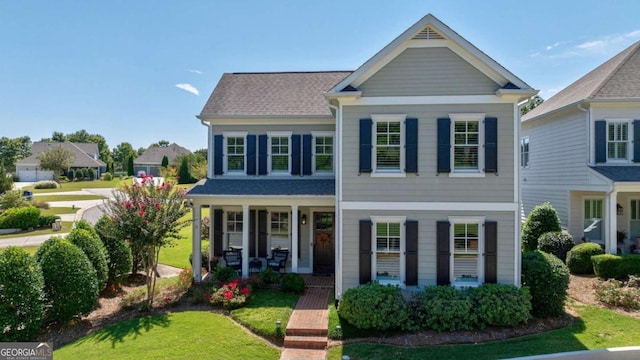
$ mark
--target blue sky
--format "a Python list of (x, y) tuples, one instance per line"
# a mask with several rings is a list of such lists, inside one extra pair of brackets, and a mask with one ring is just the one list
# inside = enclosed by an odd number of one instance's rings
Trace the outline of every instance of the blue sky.
[(67, 133), (82, 129), (103, 135), (111, 148), (126, 140), (137, 149), (166, 138), (193, 150), (206, 147), (206, 131), (196, 117), (223, 72), (333, 70), (354, 70), (426, 13), (431, 13), (536, 89), (546, 98), (633, 43), (640, 40), (640, 1), (484, 1), (375, 1), (145, 1), (0, 1), (0, 136), (15, 137), (29, 135), (34, 142), (59, 131)]

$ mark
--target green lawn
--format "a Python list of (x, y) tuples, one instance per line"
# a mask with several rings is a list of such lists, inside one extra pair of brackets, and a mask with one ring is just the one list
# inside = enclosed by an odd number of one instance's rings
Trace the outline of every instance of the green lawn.
[(27, 231), (29, 230), (22, 231), (15, 233), (3, 235), (0, 235), (0, 240), (9, 238), (18, 237), (30, 236), (51, 234), (54, 235), (61, 233), (66, 233), (72, 230), (73, 222), (68, 222), (62, 221), (62, 230), (58, 231), (53, 230), (49, 227), (41, 229), (36, 229), (32, 231)]
[(105, 197), (97, 195), (42, 195), (34, 198), (37, 200), (45, 202), (66, 201), (94, 200), (99, 199), (105, 199)]
[(266, 289), (267, 290), (258, 290), (249, 300), (246, 307), (231, 311), (231, 316), (239, 322), (250, 329), (254, 332), (263, 336), (275, 339), (281, 337), (277, 334), (275, 322), (280, 319), (282, 323), (281, 328), (284, 332), (284, 330), (294, 307), (300, 295), (289, 294), (278, 291)]
[(280, 355), (279, 350), (269, 345), (261, 339), (245, 331), (231, 320), (222, 315), (208, 312), (180, 312), (164, 315), (159, 315), (130, 320), (113, 325), (54, 351), (54, 359), (131, 359), (136, 360), (145, 359), (279, 359)]
[(114, 179), (110, 181), (95, 180), (97, 181), (82, 181), (74, 182), (62, 183), (60, 188), (56, 189), (36, 189), (32, 186), (28, 186), (23, 188), (22, 190), (30, 190), (35, 194), (42, 193), (57, 192), (74, 191), (81, 190), (87, 188), (116, 188), (126, 183), (131, 183), (131, 179), (126, 180)]
[[(189, 256), (192, 250), (192, 225), (190, 221), (189, 224), (180, 231), (181, 239), (174, 241), (175, 245), (174, 246), (161, 249), (159, 257), (159, 263), (169, 265), (180, 268), (187, 268), (191, 266), (189, 262)], [(191, 210), (181, 219), (192, 220), (192, 211)], [(202, 217), (209, 216), (209, 212), (208, 208), (202, 208)], [(201, 247), (209, 243), (206, 240), (201, 242)]]
[(430, 346), (424, 347), (402, 347), (365, 343), (357, 343), (333, 348), (329, 350), (327, 359), (339, 360), (344, 355), (348, 355), (353, 359), (436, 359), (440, 358), (471, 359), (477, 360), (526, 356), (560, 352), (599, 349), (611, 347), (638, 345), (638, 334), (640, 330), (640, 320), (618, 314), (610, 310), (571, 302), (570, 306), (579, 314), (579, 319), (570, 327), (539, 334), (502, 341), (479, 344)]
[[(22, 247), (19, 247), (25, 250), (30, 254), (32, 255), (35, 254), (39, 247), (40, 246), (26, 246)], [(0, 248), (0, 252), (4, 251), (7, 248)]]
[(53, 207), (55, 208), (44, 209), (40, 209), (41, 211), (41, 215), (44, 216), (54, 215), (67, 214), (72, 214), (76, 213), (79, 209), (80, 208), (62, 207)]

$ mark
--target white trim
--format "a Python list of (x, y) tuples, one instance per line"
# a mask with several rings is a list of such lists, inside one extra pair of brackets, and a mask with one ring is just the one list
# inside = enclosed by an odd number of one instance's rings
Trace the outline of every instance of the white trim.
[(485, 216), (449, 216), (448, 219), (452, 230), (455, 224), (478, 224), (478, 240), (477, 261), (477, 277), (478, 279), (476, 283), (460, 282), (454, 282), (455, 273), (454, 275), (455, 263), (455, 241), (454, 243), (455, 234), (453, 230), (450, 231), (449, 239), (450, 249), (450, 282), (454, 287), (478, 286), (484, 283), (484, 263), (485, 259), (484, 252), (484, 244), (485, 240), (484, 235), (484, 230)]
[(342, 141), (343, 127), (343, 107), (342, 103), (339, 103), (336, 115), (336, 131), (337, 129), (336, 144), (337, 162), (335, 167), (336, 173), (336, 191), (335, 212), (337, 220), (335, 224), (335, 239), (336, 243), (335, 266), (336, 273), (334, 277), (335, 281), (335, 298), (340, 300), (343, 287), (343, 261), (343, 215), (342, 202), (343, 198), (342, 185), (342, 175), (343, 171), (342, 167), (343, 161)]
[[(223, 158), (224, 156), (223, 164), (223, 174), (233, 176), (245, 176), (247, 167), (247, 138), (248, 132), (223, 132)], [(229, 171), (228, 168), (228, 138), (244, 138), (243, 153), (244, 158), (243, 165), (244, 165), (242, 170), (235, 170)]]
[(197, 205), (192, 207), (192, 263), (193, 261), (192, 272), (195, 283), (200, 283), (202, 280), (201, 268), (202, 266), (200, 253), (201, 255), (201, 206)]
[[(268, 140), (268, 144), (267, 155), (268, 153), (267, 167), (268, 175), (273, 176), (291, 176), (292, 158), (291, 160), (292, 144), (292, 131), (267, 131)], [(284, 137), (288, 137), (288, 142), (287, 151), (288, 149), (287, 157), (288, 169), (285, 171), (272, 171), (272, 140), (275, 136), (279, 138)]]
[(484, 172), (474, 171), (464, 172), (461, 170), (456, 171), (458, 172), (453, 172), (453, 171), (448, 174), (448, 177), (454, 178), (458, 177), (463, 178), (482, 178), (486, 177), (486, 176)]
[(396, 96), (364, 97), (357, 99), (339, 99), (340, 103), (346, 105), (360, 106), (381, 105), (430, 105), (481, 104), (506, 104), (514, 103), (514, 101), (499, 98), (494, 95), (447, 95), (439, 96)]
[[(520, 147), (519, 154), (520, 168), (528, 169), (530, 165), (530, 154), (529, 150), (530, 146), (530, 137), (531, 136), (528, 135), (520, 137)], [(523, 160), (526, 152), (526, 164), (525, 164)], [(525, 153), (524, 149), (525, 141), (526, 140), (526, 146), (527, 148)]]
[(473, 202), (361, 202), (349, 201), (341, 203), (341, 208), (347, 210), (383, 210), (392, 211), (396, 210), (401, 211), (488, 211), (495, 211), (518, 212), (518, 203), (495, 203)]
[[(633, 149), (634, 145), (633, 136), (633, 123), (632, 119), (624, 118), (605, 118), (606, 127), (605, 136), (606, 162), (608, 164), (626, 164), (633, 163)], [(610, 123), (626, 123), (627, 125), (626, 155), (624, 159), (609, 159), (609, 127)]]
[[(590, 185), (583, 185), (561, 184), (529, 184), (525, 180), (522, 184), (522, 188), (530, 190), (533, 189), (545, 190), (550, 189), (556, 190), (575, 191), (586, 191), (605, 192), (610, 190), (610, 185), (606, 184), (598, 185), (594, 184)], [(592, 172), (596, 173), (595, 171)]]
[[(312, 139), (311, 149), (312, 153), (312, 174), (318, 176), (333, 176), (336, 171), (336, 137), (334, 131), (311, 131)], [(332, 148), (332, 171), (316, 171), (316, 137), (330, 137), (333, 139)]]
[[(450, 163), (451, 172), (447, 175), (450, 177), (485, 177), (485, 173), (484, 169), (485, 159), (484, 143), (485, 131), (484, 120), (486, 116), (486, 113), (450, 113), (449, 117), (451, 121), (450, 130), (450, 153), (451, 165)], [(455, 169), (455, 122), (461, 122), (478, 122), (478, 169)]]
[[(405, 287), (406, 263), (406, 216), (370, 216), (372, 224), (371, 241), (371, 279), (377, 281), (382, 285), (397, 285), (403, 288)], [(376, 271), (377, 265), (377, 247), (376, 236), (377, 232), (376, 229), (377, 223), (400, 223), (400, 234), (399, 263), (399, 281), (378, 280)]]
[(202, 119), (202, 120), (211, 124), (220, 125), (238, 125), (242, 126), (251, 125), (281, 125), (284, 123), (288, 125), (330, 125), (335, 124), (335, 120), (333, 116), (329, 115), (323, 115), (321, 116), (294, 116), (290, 117), (282, 116), (255, 116), (257, 117), (245, 116), (231, 117), (227, 116), (218, 118), (214, 117), (207, 117)]
[[(372, 124), (372, 137), (371, 141), (372, 147), (371, 161), (372, 168), (371, 177), (406, 177), (405, 168), (405, 146), (406, 128), (405, 123), (407, 114), (371, 114)], [(377, 125), (378, 122), (398, 122), (400, 125), (399, 168), (398, 170), (386, 169), (377, 169), (377, 153), (376, 149)]]
[[(521, 286), (521, 257), (522, 253), (521, 248), (521, 224), (519, 211), (514, 212), (514, 280), (514, 286)], [(519, 157), (514, 156), (513, 169), (514, 193), (514, 202), (519, 205), (523, 205), (521, 193), (521, 170), (519, 166)], [(514, 151), (516, 155), (519, 145), (515, 140), (520, 138), (521, 132), (521, 127), (520, 108), (518, 104), (514, 104), (513, 113), (513, 125), (514, 133), (513, 137), (514, 141), (513, 145)]]
[(584, 234), (585, 213), (585, 201), (597, 200), (601, 200), (601, 210), (600, 208), (601, 216), (601, 222), (600, 226), (602, 229), (602, 239), (588, 239), (591, 241), (599, 243), (605, 244), (605, 240), (607, 236), (607, 228), (609, 221), (607, 213), (608, 212), (607, 203), (608, 196), (606, 194), (602, 194), (602, 196), (594, 195), (585, 195), (581, 196), (581, 216), (580, 214), (581, 222), (581, 234), (586, 238)]

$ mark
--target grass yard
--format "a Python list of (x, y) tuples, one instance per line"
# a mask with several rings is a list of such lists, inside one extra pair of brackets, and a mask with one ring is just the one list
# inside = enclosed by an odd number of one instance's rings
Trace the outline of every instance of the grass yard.
[(80, 208), (62, 207), (56, 207), (54, 208), (44, 209), (40, 209), (41, 211), (41, 215), (44, 216), (56, 215), (65, 214), (72, 214), (76, 213), (79, 209)]
[(36, 197), (37, 200), (45, 202), (66, 201), (74, 201), (89, 200), (106, 199), (105, 197), (97, 195), (42, 195)]
[(31, 190), (34, 194), (56, 192), (75, 191), (90, 188), (116, 188), (127, 183), (131, 183), (131, 179), (125, 180), (118, 179), (114, 179), (110, 181), (95, 180), (97, 181), (82, 181), (74, 182), (62, 183), (60, 188), (56, 189), (36, 189), (32, 186), (28, 186), (23, 188), (22, 190)]
[(275, 324), (276, 320), (282, 320), (282, 332), (285, 329), (294, 307), (300, 295), (284, 293), (273, 290), (266, 289), (256, 291), (254, 295), (250, 299), (245, 307), (231, 311), (231, 316), (236, 320), (256, 333), (266, 337), (275, 339), (282, 337), (277, 333)]
[(45, 235), (49, 234), (54, 235), (61, 233), (66, 233), (72, 230), (73, 222), (63, 221), (62, 224), (62, 230), (58, 231), (53, 231), (50, 227), (46, 228), (38, 229), (31, 231), (26, 230), (15, 233), (10, 234), (0, 235), (0, 240), (9, 238), (40, 235)]
[[(189, 256), (192, 250), (192, 224), (190, 223), (180, 231), (181, 238), (174, 241), (174, 246), (161, 249), (159, 257), (159, 263), (180, 268), (187, 268), (191, 266), (189, 262)], [(188, 210), (190, 211), (181, 219), (184, 220), (192, 220), (192, 210)], [(209, 208), (202, 208), (202, 217), (209, 216)], [(208, 241), (202, 241), (201, 246), (208, 244)]]
[(165, 315), (159, 315), (130, 320), (113, 325), (54, 351), (54, 359), (76, 359), (80, 357), (87, 359), (195, 359), (266, 359), (279, 359), (280, 355), (279, 350), (269, 345), (263, 340), (249, 333), (223, 315), (206, 312), (179, 312)]
[[(40, 247), (38, 246), (26, 246), (22, 247), (19, 247), (27, 251), (29, 254), (34, 255), (38, 249)], [(0, 252), (4, 251), (7, 248), (0, 248)]]
[(439, 358), (472, 359), (477, 360), (526, 356), (560, 352), (599, 349), (605, 348), (638, 345), (638, 334), (640, 330), (640, 320), (618, 314), (610, 310), (582, 304), (570, 301), (569, 306), (579, 315), (579, 319), (570, 327), (536, 335), (532, 335), (514, 339), (481, 344), (449, 345), (418, 347), (403, 347), (366, 343), (351, 344), (329, 349), (327, 359), (338, 360), (344, 355), (348, 355), (353, 359), (416, 359)]

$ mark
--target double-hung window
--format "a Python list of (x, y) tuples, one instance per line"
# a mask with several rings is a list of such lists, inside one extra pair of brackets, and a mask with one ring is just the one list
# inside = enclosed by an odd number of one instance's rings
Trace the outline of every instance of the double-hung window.
[(313, 141), (314, 151), (314, 173), (327, 174), (333, 173), (334, 153), (334, 138), (332, 134), (326, 133), (314, 133)]
[(379, 115), (372, 115), (373, 125), (373, 162), (374, 168), (373, 174), (381, 174), (385, 175), (396, 174), (404, 174), (404, 143), (405, 139), (404, 132), (404, 122), (407, 115), (389, 114), (383, 114)]
[(591, 241), (600, 242), (604, 241), (604, 230), (603, 205), (603, 199), (599, 198), (586, 198), (584, 201), (583, 232), (585, 241)]
[(268, 134), (270, 142), (270, 173), (275, 174), (288, 174), (292, 171), (290, 167), (291, 145), (290, 141), (291, 137), (291, 132), (283, 133), (274, 133), (270, 132)]
[(528, 168), (529, 166), (529, 138), (530, 137), (526, 136), (521, 138), (520, 147), (520, 157), (521, 167), (524, 168)]
[(289, 235), (289, 212), (273, 211), (271, 214), (271, 235)]
[(371, 217), (374, 227), (372, 243), (374, 251), (372, 266), (372, 278), (381, 283), (402, 284), (404, 280), (404, 272), (405, 260), (403, 255), (404, 249), (404, 229), (405, 217)]
[(629, 136), (629, 121), (607, 121), (607, 161), (628, 161)]
[(225, 133), (226, 161), (226, 168), (225, 172), (228, 173), (245, 174), (246, 154), (246, 134), (229, 133)]
[(482, 256), (483, 234), (482, 227), (484, 222), (484, 218), (464, 217), (451, 217), (450, 221), (452, 225), (451, 240), (451, 249), (452, 257), (450, 273), (452, 278), (451, 283), (455, 285), (471, 285), (480, 284), (484, 281), (482, 269), (483, 263)]
[(482, 121), (484, 118), (484, 114), (450, 114), (452, 125), (452, 132), (453, 172), (481, 172), (483, 168), (483, 153), (481, 146), (483, 139), (482, 126)]
[(227, 211), (227, 233), (242, 233), (243, 229), (243, 211)]

